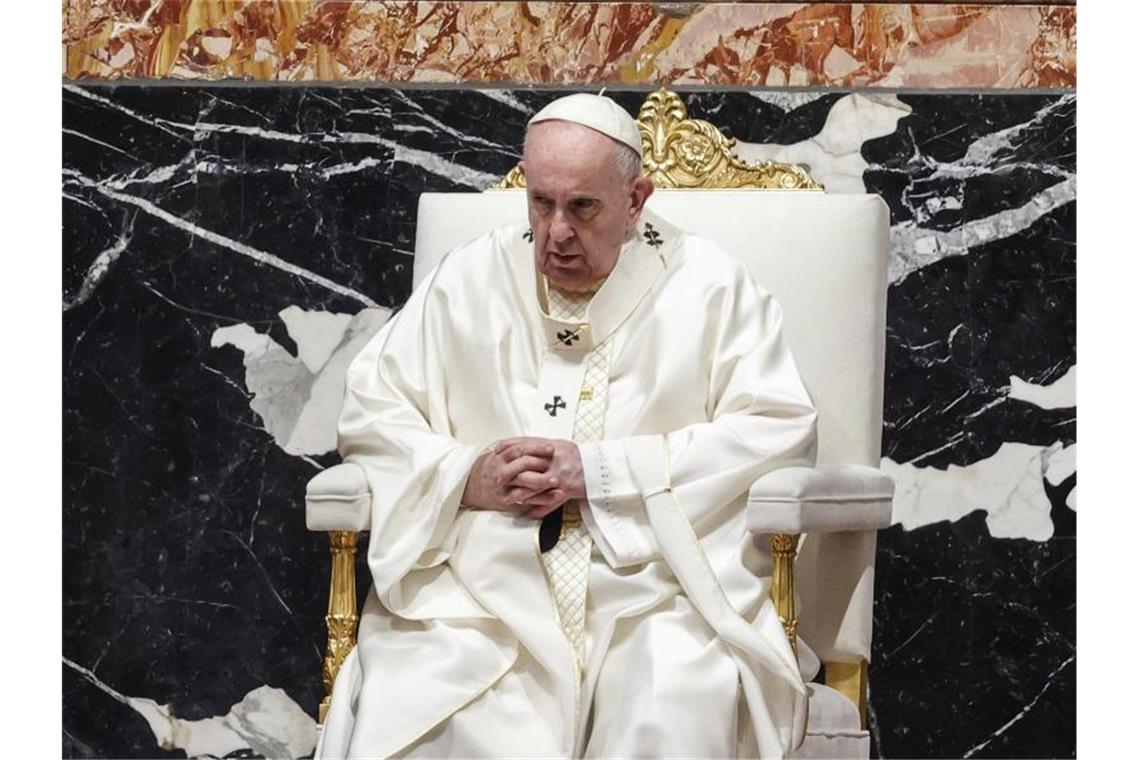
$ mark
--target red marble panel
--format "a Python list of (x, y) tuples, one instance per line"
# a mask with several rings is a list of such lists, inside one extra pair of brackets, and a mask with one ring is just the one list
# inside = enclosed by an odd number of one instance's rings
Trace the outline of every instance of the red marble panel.
[(670, 84), (675, 85), (990, 88), (1075, 88), (1075, 46), (1076, 7), (1070, 4), (835, 3), (471, 2), (364, 0), (63, 0), (64, 76), (75, 79), (171, 78), (209, 80), (232, 78), (283, 81), (467, 82), (509, 84)]

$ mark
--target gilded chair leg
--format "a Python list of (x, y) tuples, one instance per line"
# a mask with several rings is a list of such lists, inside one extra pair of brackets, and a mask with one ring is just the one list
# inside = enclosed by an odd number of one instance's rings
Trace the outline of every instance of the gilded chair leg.
[[(774, 562), (771, 590), (771, 596), (792, 648), (797, 654), (796, 635), (798, 621), (795, 590), (794, 565), (799, 539), (799, 534), (772, 534), (771, 540)], [(868, 679), (866, 659), (855, 662), (825, 662), (825, 683), (851, 700), (858, 709), (861, 728), (866, 729)]]
[(797, 614), (794, 572), (794, 564), (798, 548), (799, 534), (771, 534), (771, 540), (774, 562), (772, 581), (770, 593), (781, 621), (794, 653), (798, 654), (796, 635), (798, 621)]
[(328, 608), (326, 619), (328, 634), (327, 647), (322, 669), (322, 674), (326, 695), (320, 704), (318, 722), (323, 725), (330, 704), (333, 685), (338, 672), (344, 660), (355, 644), (358, 616), (356, 607), (355, 560), (358, 534), (351, 531), (333, 531), (329, 533), (330, 551), (332, 556)]
[(864, 730), (867, 726), (867, 705), (868, 679), (867, 660), (861, 659), (856, 662), (826, 662), (824, 667), (826, 684), (851, 700), (856, 706), (859, 712), (860, 724)]

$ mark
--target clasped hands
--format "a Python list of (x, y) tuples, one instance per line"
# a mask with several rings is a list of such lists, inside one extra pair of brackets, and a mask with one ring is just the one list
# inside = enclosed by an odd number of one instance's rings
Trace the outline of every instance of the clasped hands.
[(467, 508), (513, 512), (539, 520), (569, 500), (587, 498), (580, 454), (574, 441), (533, 437), (520, 437), (501, 440), (488, 447), (472, 466), (461, 502)]

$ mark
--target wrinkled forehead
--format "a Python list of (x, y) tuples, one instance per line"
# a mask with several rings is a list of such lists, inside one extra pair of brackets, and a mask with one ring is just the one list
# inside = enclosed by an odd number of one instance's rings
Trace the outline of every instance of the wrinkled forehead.
[(590, 188), (596, 184), (609, 185), (619, 144), (607, 136), (590, 128), (575, 123), (551, 120), (530, 126), (524, 148), (524, 159), (528, 185), (541, 185), (554, 184)]

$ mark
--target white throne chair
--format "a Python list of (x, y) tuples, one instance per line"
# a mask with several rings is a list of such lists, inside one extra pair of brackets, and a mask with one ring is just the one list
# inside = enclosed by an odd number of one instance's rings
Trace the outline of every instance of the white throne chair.
[[(794, 467), (771, 471), (751, 487), (747, 516), (755, 540), (770, 541), (774, 562), (772, 595), (794, 648), (799, 637), (820, 658), (825, 683), (810, 684), (808, 733), (795, 758), (869, 758), (870, 743), (866, 724), (867, 668), (871, 653), (873, 584), (876, 531), (889, 525), (894, 484), (879, 469), (883, 403), (888, 214), (885, 204), (875, 195), (828, 195), (797, 166), (744, 163), (731, 152), (732, 143), (710, 123), (689, 119), (679, 97), (662, 89), (648, 97), (638, 118), (645, 144), (645, 168), (659, 189), (648, 202), (652, 210), (682, 229), (708, 237), (744, 261), (783, 307), (785, 335), (818, 412), (818, 462), (815, 468)], [(357, 667), (352, 653), (357, 619), (353, 567), (357, 534), (370, 528), (370, 497), (362, 469), (344, 464), (327, 469), (309, 482), (305, 515), (310, 530), (329, 531), (333, 560), (328, 617), (329, 645), (323, 676), (330, 693), (340, 666)], [(495, 189), (482, 193), (425, 193), (420, 197), (413, 277), (417, 285), (448, 250), (496, 226), (526, 220), (525, 191), (516, 189), (526, 182), (515, 169)]]

